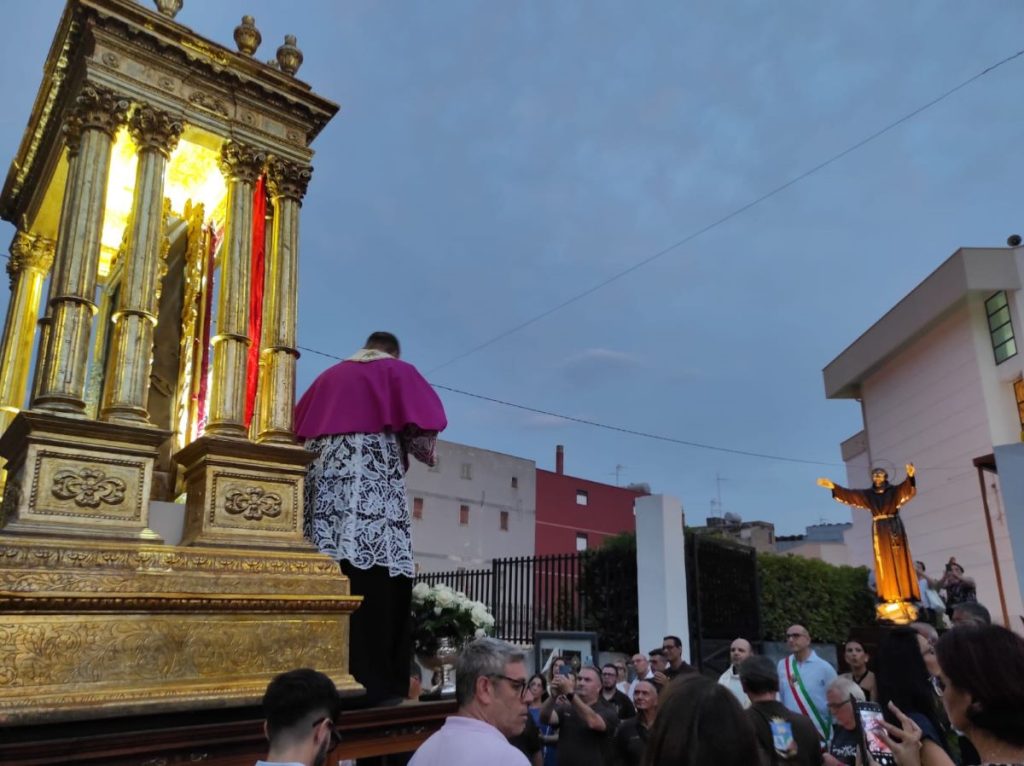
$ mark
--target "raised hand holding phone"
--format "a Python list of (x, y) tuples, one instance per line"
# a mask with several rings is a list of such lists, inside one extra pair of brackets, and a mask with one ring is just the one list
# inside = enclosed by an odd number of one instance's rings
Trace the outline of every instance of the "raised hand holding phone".
[(893, 751), (879, 735), (885, 733), (883, 715), (881, 707), (877, 703), (856, 701), (854, 706), (864, 741), (864, 745), (873, 762), (881, 766), (897, 766), (897, 761)]
[(883, 721), (881, 730), (877, 735), (894, 754), (898, 766), (921, 766), (922, 730), (914, 721), (907, 716), (894, 704), (890, 701), (889, 708), (896, 716), (900, 723), (898, 727)]

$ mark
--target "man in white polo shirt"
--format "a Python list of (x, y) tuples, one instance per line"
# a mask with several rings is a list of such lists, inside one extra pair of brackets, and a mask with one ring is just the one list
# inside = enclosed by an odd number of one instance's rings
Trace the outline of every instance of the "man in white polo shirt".
[(527, 675), (523, 653), (505, 642), (491, 638), (481, 638), (469, 643), (460, 654), (456, 663), (456, 700), (459, 706), (456, 715), (447, 718), (445, 724), (421, 745), (408, 766), (530, 766), (524, 754), (508, 743), (507, 738), (521, 733), (525, 725), (532, 696), (527, 685)]

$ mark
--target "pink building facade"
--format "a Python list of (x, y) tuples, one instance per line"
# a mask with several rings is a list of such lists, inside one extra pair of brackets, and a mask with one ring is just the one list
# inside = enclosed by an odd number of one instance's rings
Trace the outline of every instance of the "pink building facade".
[[(1024, 271), (1024, 248), (960, 249), (824, 369), (827, 398), (859, 400), (864, 428), (841, 445), (849, 486), (869, 486), (871, 466), (887, 468), (894, 483), (904, 479), (904, 465), (912, 461), (917, 469), (918, 495), (902, 511), (914, 559), (925, 562), (929, 575), (940, 577), (949, 558), (954, 557), (977, 582), (978, 600), (989, 608), (995, 621), (1022, 628), (1024, 577), (1024, 503), (1014, 462), (1021, 458), (1024, 405), (1019, 400), (1024, 392), (1024, 355), (1016, 351), (1024, 336), (1024, 299), (1021, 288)], [(851, 564), (873, 565), (870, 514), (852, 508), (853, 527), (845, 533)], [(1003, 469), (979, 474), (976, 459), (1002, 455)]]

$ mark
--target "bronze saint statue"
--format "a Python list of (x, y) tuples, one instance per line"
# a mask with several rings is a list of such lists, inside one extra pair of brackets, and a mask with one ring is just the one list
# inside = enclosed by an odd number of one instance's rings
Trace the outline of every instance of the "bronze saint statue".
[(837, 485), (827, 478), (818, 478), (817, 484), (831, 490), (834, 499), (847, 505), (871, 511), (873, 519), (873, 544), (876, 568), (877, 593), (884, 603), (920, 601), (918, 580), (910, 552), (905, 529), (899, 516), (899, 509), (916, 495), (915, 469), (913, 464), (906, 464), (907, 478), (897, 486), (889, 485), (887, 472), (880, 468), (872, 470), (872, 487), (865, 489), (848, 489)]

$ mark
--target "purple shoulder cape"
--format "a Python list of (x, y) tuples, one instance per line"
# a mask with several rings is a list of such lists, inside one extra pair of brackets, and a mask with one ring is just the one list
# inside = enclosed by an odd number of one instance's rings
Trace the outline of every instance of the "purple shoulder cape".
[(319, 375), (298, 403), (295, 410), (295, 433), (299, 438), (308, 439), (328, 435), (355, 433), (400, 432), (410, 424), (424, 431), (439, 432), (446, 428), (447, 422), (442, 403), (434, 390), (413, 365), (397, 359), (380, 359), (368, 362), (346, 361), (334, 365)]

